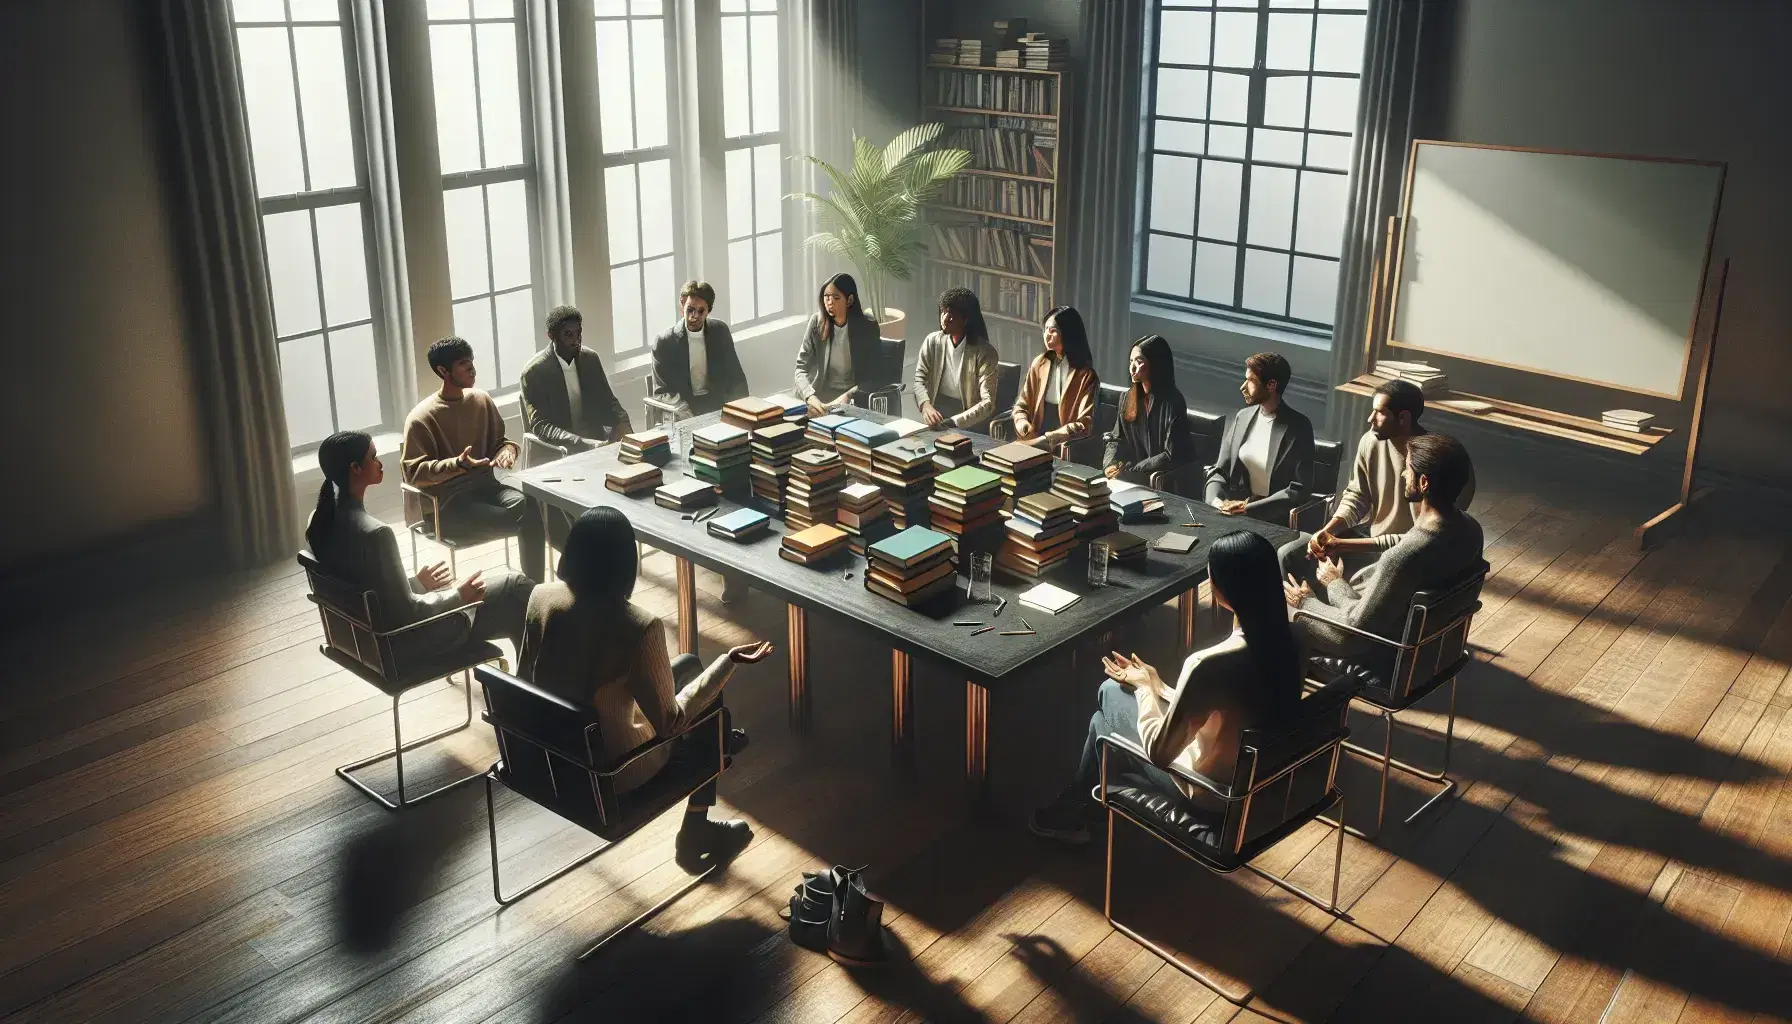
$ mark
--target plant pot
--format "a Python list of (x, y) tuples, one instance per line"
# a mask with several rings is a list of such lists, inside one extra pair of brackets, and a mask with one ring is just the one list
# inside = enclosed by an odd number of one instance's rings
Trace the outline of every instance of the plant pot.
[(878, 320), (880, 332), (880, 337), (893, 340), (905, 340), (908, 317), (905, 311), (892, 307), (885, 306)]

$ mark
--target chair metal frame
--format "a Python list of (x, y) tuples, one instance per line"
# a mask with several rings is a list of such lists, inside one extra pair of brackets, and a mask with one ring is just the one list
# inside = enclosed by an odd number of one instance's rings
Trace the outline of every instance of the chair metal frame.
[[(424, 535), (449, 552), (450, 573), (458, 577), (458, 550), (461, 543), (443, 535), (441, 528), (441, 501), (439, 497), (408, 482), (401, 482), (407, 531), (411, 538), (411, 568), (414, 573), (419, 568), (418, 537)], [(511, 534), (501, 536), (506, 568), (511, 568)], [(431, 512), (427, 519), (423, 518), (422, 507), (427, 502)]]
[[(396, 811), (471, 782), (480, 777), (479, 773), (468, 775), (414, 797), (406, 796), (403, 754), (469, 728), (472, 723), (472, 668), (481, 661), (457, 668), (441, 678), (452, 686), (455, 672), (464, 675), (466, 711), (463, 722), (405, 743), (401, 733), (400, 704), (403, 693), (434, 680), (425, 680), (397, 692), (390, 692), (395, 748), (334, 768), (337, 775), (388, 810)], [(360, 615), (317, 593), (316, 578), (320, 576), (347, 590), (354, 585), (304, 564), (312, 589), (307, 598), (318, 607), (326, 640), (319, 649), (327, 658), (332, 648), (353, 659), (382, 679), (391, 679), (394, 660), (390, 647), (391, 639), (480, 606), (481, 601), (470, 602), (392, 630), (376, 630), (372, 624), (378, 597), (371, 591), (361, 591), (362, 609)], [(397, 783), (396, 803), (352, 773), (389, 759), (394, 760)], [(342, 629), (349, 631), (346, 643), (341, 635)]]
[(1289, 510), (1288, 528), (1301, 532), (1318, 532), (1301, 530), (1301, 522), (1304, 515), (1315, 508), (1321, 509), (1329, 516), (1342, 492), (1337, 483), (1342, 451), (1341, 445), (1336, 441), (1315, 440), (1315, 476), (1321, 476), (1318, 452), (1330, 450), (1331, 454), (1331, 478), (1328, 485), (1330, 489), (1329, 493), (1315, 493)]
[[(1351, 701), (1384, 720), (1384, 742), (1380, 752), (1353, 742), (1345, 742), (1344, 749), (1381, 765), (1375, 832), (1368, 832), (1346, 825), (1355, 835), (1371, 840), (1379, 836), (1384, 822), (1389, 776), (1393, 769), (1442, 787), (1402, 821), (1410, 826), (1434, 806), (1458, 790), (1458, 781), (1449, 775), (1456, 711), (1457, 682), (1460, 671), (1474, 658), (1467, 638), (1474, 616), (1482, 606), (1477, 595), (1488, 572), (1484, 563), (1480, 570), (1426, 600), (1426, 591), (1414, 596), (1402, 636), (1410, 639), (1399, 642), (1305, 610), (1295, 610), (1294, 621), (1309, 619), (1394, 652), (1394, 666), (1385, 703), (1360, 690)], [(1407, 711), (1446, 683), (1450, 692), (1441, 768), (1435, 771), (1392, 756), (1392, 743), (1400, 712)], [(1413, 683), (1421, 653), (1460, 631), (1461, 653), (1440, 666), (1415, 687)], [(1478, 598), (1436, 629), (1427, 631), (1432, 608), (1461, 597), (1472, 587)], [(1307, 679), (1309, 689), (1323, 684), (1318, 680)]]
[[(719, 702), (678, 733), (656, 738), (630, 751), (615, 765), (604, 770), (596, 767), (601, 742), (596, 738), (599, 725), (594, 719), (584, 727), (584, 751), (571, 751), (507, 722), (500, 728), (492, 719), (489, 682), (482, 677), (487, 707), (481, 718), (494, 727), (500, 748), (500, 757), (480, 777), (484, 777), (494, 900), (502, 907), (508, 907), (597, 858), (631, 836), (653, 818), (644, 818), (640, 825), (612, 838), (606, 838), (594, 849), (567, 862), (507, 895), (502, 887), (494, 785), (504, 783), (499, 770), (511, 756), (505, 733), (513, 733), (533, 744), (550, 763), (556, 757), (585, 772), (601, 825), (607, 825), (617, 800), (613, 782), (628, 766), (711, 723), (716, 732), (719, 769), (678, 797), (684, 801), (699, 788), (719, 778), (728, 765), (723, 705)], [(719, 870), (723, 864), (715, 863), (639, 914), (613, 929), (576, 956), (584, 962), (611, 943), (657, 915)], [(520, 791), (511, 790), (530, 803), (538, 803)]]
[[(1109, 801), (1107, 784), (1110, 752), (1117, 750), (1148, 765), (1152, 761), (1142, 747), (1127, 738), (1109, 735), (1100, 736), (1101, 764), (1100, 801), (1106, 814), (1107, 844), (1104, 873), (1104, 916), (1112, 927), (1235, 1005), (1246, 1005), (1255, 993), (1253, 989), (1232, 990), (1200, 969), (1117, 919), (1112, 908), (1116, 819), (1123, 819), (1186, 858), (1215, 873), (1228, 874), (1242, 867), (1341, 920), (1352, 919), (1339, 905), (1342, 854), (1346, 829), (1339, 824), (1343, 821), (1344, 794), (1335, 782), (1340, 752), (1347, 742), (1346, 721), (1350, 700), (1340, 702), (1338, 730), (1322, 744), (1296, 758), (1259, 781), (1256, 776), (1260, 751), (1249, 744), (1240, 749), (1238, 771), (1248, 763), (1244, 789), (1219, 785), (1207, 777), (1173, 764), (1161, 768), (1178, 780), (1197, 787), (1228, 805), (1222, 821), (1230, 820), (1234, 806), (1240, 815), (1231, 851), (1235, 856), (1242, 850), (1254, 801), (1259, 793), (1318, 758), (1330, 755), (1325, 794), (1312, 818), (1332, 826), (1336, 835), (1331, 893), (1328, 900), (1246, 861), (1228, 867), (1212, 862), (1159, 834), (1156, 829)], [(1337, 808), (1337, 821), (1324, 817), (1325, 810)], [(1295, 819), (1287, 816), (1277, 827), (1284, 827)], [(1286, 816), (1289, 810), (1284, 804), (1280, 812)]]
[(554, 458), (541, 460), (542, 463), (556, 461), (571, 454), (570, 448), (545, 441), (533, 432), (525, 431), (523, 448), (519, 463), (519, 469), (526, 470), (539, 463), (531, 457), (535, 449), (540, 448), (556, 453)]

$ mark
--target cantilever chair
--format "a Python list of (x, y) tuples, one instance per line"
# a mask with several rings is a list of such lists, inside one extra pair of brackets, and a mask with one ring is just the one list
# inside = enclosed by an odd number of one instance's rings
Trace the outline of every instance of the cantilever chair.
[(644, 380), (643, 413), (644, 430), (652, 430), (676, 422), (682, 410), (679, 403), (656, 397), (657, 379), (650, 369)]
[(571, 449), (544, 440), (534, 433), (526, 431), (524, 435), (524, 442), (518, 468), (524, 470), (534, 466), (556, 461), (569, 455)]
[(1335, 509), (1340, 490), (1338, 485), (1342, 445), (1336, 441), (1315, 439), (1313, 479), (1311, 483), (1312, 494), (1303, 502), (1290, 510), (1288, 526), (1292, 529), (1312, 534), (1322, 527)]
[(403, 494), (405, 522), (411, 538), (412, 570), (417, 571), (419, 560), (417, 541), (418, 537), (426, 537), (449, 552), (450, 572), (458, 576), (457, 555), (461, 547), (469, 547), (495, 540), (501, 540), (504, 547), (505, 564), (507, 568), (511, 566), (511, 534), (475, 535), (447, 535), (441, 529), (441, 498), (407, 482), (402, 482), (401, 489)]
[[(406, 794), (403, 754), (469, 727), (472, 721), (472, 680), (467, 670), (487, 662), (504, 662), (501, 650), (489, 642), (471, 642), (459, 648), (411, 660), (396, 658), (391, 641), (479, 604), (474, 602), (395, 629), (380, 629), (381, 618), (376, 595), (327, 572), (308, 550), (297, 555), (311, 586), (310, 600), (318, 607), (326, 637), (320, 653), (391, 697), (395, 748), (336, 768), (336, 774), (390, 811), (411, 805), (480, 778), (476, 772), (415, 797)], [(408, 742), (402, 740), (399, 705), (403, 693), (441, 678), (451, 683), (455, 673), (465, 674), (466, 714), (462, 723)], [(352, 773), (388, 759), (394, 759), (397, 782), (396, 803), (358, 778)]]
[(1338, 902), (1344, 830), (1331, 822), (1337, 834), (1331, 895), (1329, 901), (1253, 865), (1253, 860), (1307, 824), (1334, 810), (1342, 822), (1344, 795), (1336, 785), (1336, 770), (1348, 732), (1346, 723), (1350, 701), (1362, 684), (1356, 678), (1343, 678), (1302, 699), (1298, 718), (1282, 731), (1244, 730), (1231, 786), (1172, 765), (1165, 769), (1182, 785), (1194, 788), (1224, 809), (1211, 809), (1149, 781), (1142, 770), (1151, 764), (1145, 752), (1135, 741), (1113, 736), (1101, 736), (1101, 781), (1098, 794), (1107, 816), (1107, 853), (1104, 883), (1104, 913), (1111, 926), (1233, 1003), (1244, 1005), (1254, 993), (1228, 989), (1196, 967), (1116, 919), (1113, 895), (1116, 825), (1126, 821), (1208, 870), (1223, 874), (1245, 868), (1327, 912), (1348, 919)]
[[(666, 811), (677, 806), (728, 768), (725, 721), (720, 703), (689, 725), (684, 733), (659, 737), (613, 759), (603, 747), (594, 710), (568, 702), (500, 670), (482, 666), (473, 673), (483, 687), (486, 709), (483, 716), (494, 728), (501, 756), (485, 774), (494, 899), (507, 907), (596, 858)], [(500, 784), (602, 839), (600, 846), (507, 895), (501, 882), (494, 785)], [(664, 769), (643, 785), (622, 795), (615, 792), (615, 779), (626, 767), (686, 735), (707, 737), (714, 734), (715, 760), (704, 759), (687, 770)], [(719, 862), (697, 875), (649, 909), (608, 933), (578, 956), (585, 961), (605, 945), (655, 916), (720, 868)]]
[[(1422, 780), (1442, 784), (1442, 788), (1404, 820), (1409, 825), (1457, 789), (1457, 782), (1448, 775), (1456, 706), (1456, 683), (1459, 672), (1473, 659), (1467, 640), (1474, 614), (1482, 607), (1479, 598), (1489, 567), (1485, 561), (1463, 579), (1442, 590), (1417, 592), (1412, 601), (1400, 641), (1392, 640), (1303, 610), (1295, 612), (1295, 620), (1310, 619), (1366, 644), (1363, 654), (1340, 656), (1313, 653), (1308, 660), (1308, 687), (1333, 685), (1340, 680), (1355, 680), (1361, 687), (1354, 700), (1385, 723), (1384, 745), (1379, 752), (1351, 742), (1345, 748), (1380, 765), (1380, 782), (1375, 833), (1351, 829), (1360, 836), (1371, 839), (1378, 835), (1383, 824), (1390, 770), (1397, 769)], [(1446, 683), (1451, 688), (1441, 769), (1432, 771), (1391, 756), (1397, 717)]]

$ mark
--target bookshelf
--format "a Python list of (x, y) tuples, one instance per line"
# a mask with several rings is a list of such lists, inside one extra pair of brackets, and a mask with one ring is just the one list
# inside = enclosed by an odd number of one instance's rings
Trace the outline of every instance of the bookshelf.
[(927, 286), (935, 293), (956, 285), (977, 292), (995, 343), (1006, 361), (1030, 357), (1038, 343), (1039, 322), (1057, 300), (1056, 282), (1065, 274), (1058, 238), (1066, 180), (1066, 72), (1007, 67), (952, 65), (930, 62), (926, 65), (924, 105), (930, 116), (946, 123), (945, 145), (970, 150), (973, 162), (930, 205), (932, 223), (927, 260)]

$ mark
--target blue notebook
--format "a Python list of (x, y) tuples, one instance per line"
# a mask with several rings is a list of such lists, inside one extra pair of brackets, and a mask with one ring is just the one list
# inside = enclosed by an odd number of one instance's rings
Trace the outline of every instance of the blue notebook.
[(706, 522), (709, 532), (714, 535), (733, 540), (745, 539), (767, 528), (770, 520), (766, 514), (751, 508), (741, 508), (732, 512), (716, 517)]
[(835, 430), (836, 436), (848, 437), (859, 442), (868, 448), (875, 448), (898, 440), (897, 432), (880, 424), (865, 420), (853, 420)]
[(853, 417), (836, 414), (830, 414), (810, 419), (809, 424), (811, 429), (819, 429), (833, 436), (842, 426), (856, 421)]

